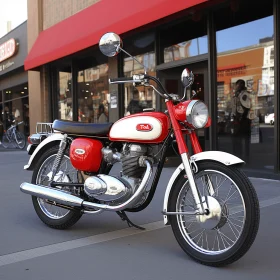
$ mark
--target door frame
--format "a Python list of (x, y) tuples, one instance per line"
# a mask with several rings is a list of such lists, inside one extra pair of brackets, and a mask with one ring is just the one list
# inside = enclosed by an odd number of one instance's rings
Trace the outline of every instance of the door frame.
[[(204, 80), (204, 101), (209, 108), (209, 104), (210, 100), (209, 87), (208, 62), (208, 55), (201, 55), (199, 59), (194, 59), (190, 60), (190, 58), (181, 61), (177, 61), (169, 63), (169, 68), (166, 64), (162, 65), (159, 65), (156, 70), (157, 70), (157, 76), (163, 85), (165, 85), (165, 80), (167, 76), (172, 78), (177, 77), (179, 82), (178, 89), (179, 87), (178, 94), (183, 97), (183, 87), (180, 81), (181, 77), (181, 71), (179, 76), (173, 76), (172, 74), (165, 72), (174, 70), (178, 73), (180, 67), (182, 72), (184, 68), (187, 68), (195, 74), (203, 74)], [(210, 147), (209, 130), (210, 128), (205, 129), (203, 146), (205, 147), (204, 150), (209, 149)], [(163, 111), (161, 99), (162, 97), (158, 96), (157, 101), (157, 107), (161, 111)]]

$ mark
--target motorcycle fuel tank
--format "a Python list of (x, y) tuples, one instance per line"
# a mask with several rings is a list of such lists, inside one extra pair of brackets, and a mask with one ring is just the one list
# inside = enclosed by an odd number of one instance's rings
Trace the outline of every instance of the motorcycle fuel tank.
[(158, 112), (145, 112), (127, 116), (114, 123), (110, 131), (109, 135), (110, 141), (136, 142), (141, 143), (161, 143), (167, 137), (168, 133), (169, 126), (170, 126), (168, 117), (164, 113)]

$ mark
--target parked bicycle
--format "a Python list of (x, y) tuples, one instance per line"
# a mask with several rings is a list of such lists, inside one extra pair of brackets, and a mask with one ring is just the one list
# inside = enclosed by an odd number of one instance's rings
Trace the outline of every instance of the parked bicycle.
[(24, 134), (19, 131), (18, 130), (18, 125), (23, 124), (23, 121), (19, 122), (20, 123), (15, 123), (15, 121), (12, 121), (16, 124), (10, 125), (12, 126), (5, 131), (4, 129), (4, 133), (1, 140), (2, 144), (4, 148), (14, 147), (15, 148), (24, 149), (26, 145), (26, 138)]

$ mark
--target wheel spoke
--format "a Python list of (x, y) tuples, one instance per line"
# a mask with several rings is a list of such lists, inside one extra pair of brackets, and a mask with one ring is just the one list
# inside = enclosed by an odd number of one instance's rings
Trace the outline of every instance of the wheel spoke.
[[(59, 182), (73, 182), (74, 175), (78, 171), (74, 169), (70, 163), (70, 157), (64, 156), (60, 167), (60, 171), (56, 175), (54, 181)], [(60, 219), (66, 216), (70, 211), (54, 205), (52, 204), (46, 203), (46, 200), (40, 199), (38, 197), (38, 203), (40, 207), (44, 214), (50, 218), (55, 219)], [(42, 184), (43, 182), (48, 185), (50, 182), (52, 172), (52, 168), (54, 161), (56, 157), (56, 153), (50, 157), (42, 164), (41, 168), (38, 173), (37, 177), (36, 184)]]
[[(205, 170), (195, 174), (195, 181), (197, 185), (198, 191), (209, 203), (210, 214), (212, 206), (217, 204), (220, 209), (216, 208), (221, 214), (211, 221), (211, 215), (198, 218), (197, 216), (186, 216), (178, 215), (177, 220), (179, 224), (180, 230), (190, 246), (199, 251), (204, 252), (206, 251), (211, 254), (217, 254), (225, 251), (231, 248), (237, 241), (240, 237), (244, 227), (246, 211), (242, 195), (238, 187), (231, 178), (220, 172), (213, 170)], [(177, 204), (176, 209), (180, 211), (189, 211), (187, 208), (196, 209), (195, 205), (188, 181), (187, 181), (182, 187), (177, 199)], [(210, 192), (212, 188), (214, 192)]]

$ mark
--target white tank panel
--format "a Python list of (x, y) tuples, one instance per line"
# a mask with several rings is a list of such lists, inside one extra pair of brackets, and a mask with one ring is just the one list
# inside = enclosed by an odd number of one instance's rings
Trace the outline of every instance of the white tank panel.
[[(157, 118), (148, 116), (136, 116), (138, 117), (134, 117), (123, 119), (122, 119), (113, 124), (109, 134), (110, 138), (118, 139), (137, 140), (143, 141), (144, 140), (152, 140), (156, 139), (161, 136), (162, 130), (162, 124)], [(148, 124), (153, 128), (149, 131), (141, 130), (137, 130), (137, 125), (141, 125), (142, 124), (146, 125)]]

